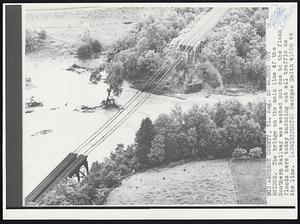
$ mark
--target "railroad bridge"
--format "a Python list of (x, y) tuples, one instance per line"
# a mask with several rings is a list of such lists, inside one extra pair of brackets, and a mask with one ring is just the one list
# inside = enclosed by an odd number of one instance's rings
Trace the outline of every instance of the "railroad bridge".
[[(39, 204), (44, 195), (54, 187), (61, 181), (66, 178), (70, 178), (77, 177), (78, 182), (88, 174), (88, 166), (87, 157), (90, 152), (94, 150), (129, 118), (151, 95), (163, 80), (170, 75), (180, 61), (184, 58), (190, 63), (194, 63), (197, 59), (196, 57), (201, 51), (202, 47), (205, 42), (209, 32), (225, 15), (229, 9), (227, 8), (214, 8), (202, 17), (191, 30), (175, 39), (175, 46), (177, 53), (176, 59), (172, 59), (166, 63), (154, 73), (152, 77), (145, 83), (143, 88), (140, 90), (123, 105), (123, 109), (119, 111), (111, 117), (95, 132), (71, 153), (70, 153), (44, 178), (37, 187), (34, 188), (30, 194), (25, 197), (25, 205), (28, 206)], [(155, 83), (145, 95), (142, 94), (148, 85), (152, 84)]]
[(178, 37), (173, 41), (173, 45), (175, 45), (177, 52), (182, 54), (185, 60), (190, 63), (195, 63), (197, 59), (196, 56), (200, 54), (203, 47), (207, 41), (207, 37), (209, 33), (226, 14), (229, 10), (229, 8), (214, 8), (207, 12), (204, 17), (200, 19), (194, 27), (188, 32), (183, 34)]
[[(80, 178), (87, 176), (88, 168), (87, 156), (83, 155), (79, 155), (75, 153), (69, 153), (54, 169), (50, 172), (30, 194), (26, 196), (25, 201), (25, 205), (27, 205), (31, 202), (32, 203), (37, 203), (42, 199), (43, 195), (49, 191), (55, 186), (62, 180), (69, 177), (69, 178), (73, 178), (75, 175), (77, 178), (78, 182), (80, 182)], [(84, 172), (82, 169), (83, 167), (85, 170)]]

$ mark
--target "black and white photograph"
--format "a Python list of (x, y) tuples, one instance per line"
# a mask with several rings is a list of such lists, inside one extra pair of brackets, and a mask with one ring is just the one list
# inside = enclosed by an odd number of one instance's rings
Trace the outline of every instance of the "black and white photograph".
[(201, 205), (266, 205), (266, 130), (266, 22), (269, 13), (267, 7), (226, 7), (118, 6), (110, 7), (95, 5), (86, 6), (62, 4), (48, 6), (43, 4), (23, 7), (23, 54), (23, 186), (24, 206), (64, 206)]

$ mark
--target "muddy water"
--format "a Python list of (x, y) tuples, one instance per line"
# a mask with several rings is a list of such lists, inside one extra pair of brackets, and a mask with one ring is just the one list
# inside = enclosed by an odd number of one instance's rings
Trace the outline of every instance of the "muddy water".
[[(26, 61), (24, 69), (26, 77), (30, 77), (35, 88), (24, 90), (24, 101), (33, 96), (43, 102), (44, 106), (35, 109), (30, 113), (24, 113), (23, 118), (23, 183), (24, 195), (28, 194), (68, 153), (72, 151), (88, 137), (92, 133), (113, 115), (117, 111), (107, 111), (99, 109), (93, 113), (82, 113), (74, 110), (82, 105), (93, 106), (99, 105), (102, 100), (105, 99), (107, 86), (103, 82), (93, 85), (89, 83), (89, 73), (87, 72), (80, 74), (65, 70), (75, 61), (70, 59), (58, 60), (53, 59), (49, 60), (39, 60), (35, 58)], [(93, 161), (100, 160), (109, 155), (112, 150), (120, 143), (129, 144), (133, 143), (136, 132), (142, 119), (148, 116), (153, 120), (161, 113), (167, 113), (177, 105), (181, 105), (184, 110), (188, 109), (194, 104), (211, 104), (231, 98), (237, 98), (243, 103), (254, 101), (263, 100), (264, 94), (235, 97), (213, 95), (208, 98), (203, 97), (199, 92), (194, 94), (182, 95), (186, 100), (164, 96), (153, 95), (119, 128), (102, 144), (88, 156), (90, 165)], [(123, 92), (117, 102), (119, 104), (124, 105), (130, 97), (134, 95), (137, 90), (133, 89), (125, 82), (123, 86)]]

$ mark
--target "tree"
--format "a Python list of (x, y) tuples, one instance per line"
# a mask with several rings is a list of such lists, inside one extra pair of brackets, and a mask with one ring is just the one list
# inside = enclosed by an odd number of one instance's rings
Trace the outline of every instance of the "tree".
[(251, 82), (263, 90), (265, 87), (264, 78), (265, 80), (265, 61), (266, 57), (265, 48), (265, 18), (267, 18), (268, 14), (267, 10), (262, 9), (244, 8), (236, 8), (229, 11), (222, 21), (221, 20), (208, 37), (208, 42), (204, 47), (202, 51), (202, 55), (206, 56), (211, 63), (220, 71), (223, 81), (227, 84), (244, 84), (248, 82)]
[(149, 42), (147, 38), (146, 37), (142, 37), (137, 43), (137, 49), (139, 52), (143, 52), (148, 50), (149, 48)]
[(92, 48), (90, 44), (83, 44), (85, 45), (81, 45), (77, 50), (77, 56), (81, 59), (90, 59), (92, 56), (93, 52)]
[(251, 109), (252, 114), (252, 118), (260, 124), (262, 130), (265, 130), (266, 126), (266, 104), (265, 100), (254, 105)]
[(176, 11), (175, 8), (171, 8), (164, 11), (163, 15), (150, 15), (144, 19), (138, 22), (135, 26), (136, 29), (123, 38), (117, 41), (113, 48), (113, 52), (108, 55), (108, 61), (113, 60), (121, 61), (124, 67), (124, 75), (123, 77), (139, 88), (160, 66), (162, 64), (167, 60), (166, 53), (167, 44), (170, 43), (173, 38), (177, 37), (182, 29), (186, 26), (187, 22), (195, 18), (199, 14), (201, 10), (189, 11), (190, 14), (187, 19), (186, 12)]
[(95, 54), (101, 53), (102, 49), (102, 46), (98, 40), (90, 40), (90, 44), (94, 53), (97, 53)]
[(209, 136), (208, 134), (206, 139), (207, 143), (207, 146), (209, 155), (216, 159), (217, 158), (225, 158), (230, 156), (232, 152), (232, 148), (230, 146), (227, 141), (228, 137), (228, 134), (225, 128), (215, 128), (210, 130), (209, 131)]
[[(82, 183), (76, 183), (69, 181), (63, 181), (46, 194), (42, 203), (52, 205), (103, 204), (111, 190), (120, 185), (122, 179), (129, 175), (135, 173), (136, 169), (143, 169), (162, 164), (166, 164), (184, 159), (191, 160), (201, 159), (224, 158), (231, 156), (246, 155), (248, 150), (250, 156), (257, 157), (266, 154), (265, 147), (265, 119), (266, 109), (265, 102), (255, 103), (244, 106), (237, 101), (226, 101), (228, 102), (218, 104), (212, 107), (208, 106), (201, 107), (195, 106), (187, 112), (183, 112), (181, 108), (177, 106), (170, 114), (162, 114), (157, 118), (153, 124), (149, 117), (142, 120), (140, 128), (136, 134), (135, 145), (130, 145), (125, 148), (123, 144), (118, 144), (113, 153), (111, 153), (109, 158), (105, 158), (103, 162), (93, 162), (87, 178), (83, 179)], [(232, 154), (233, 150), (238, 147), (244, 148), (242, 155), (240, 152)]]
[[(159, 67), (161, 60), (158, 53), (156, 53), (152, 50), (148, 50), (150, 51), (147, 51), (143, 54), (138, 57), (137, 64), (137, 73), (144, 76), (144, 77), (148, 77), (154, 74), (158, 67)], [(138, 78), (140, 77), (135, 77)]]
[(256, 32), (262, 37), (264, 37), (266, 32), (266, 20), (268, 17), (268, 9), (266, 8), (258, 8), (255, 12), (250, 21), (252, 25), (256, 28)]
[(165, 142), (164, 144), (165, 137), (162, 135), (160, 134), (156, 134), (158, 135), (155, 135), (154, 139), (151, 144), (150, 153), (149, 151), (148, 158), (149, 160), (152, 165), (157, 165), (162, 163), (165, 159)]
[(138, 53), (134, 50), (136, 49), (127, 49), (122, 51), (115, 57), (116, 57), (118, 61), (122, 62), (124, 67), (124, 78), (131, 80), (137, 76), (137, 63)]
[(237, 115), (232, 118), (228, 118), (224, 123), (224, 127), (226, 131), (228, 134), (228, 142), (232, 148), (238, 147), (238, 146), (248, 150), (255, 147), (260, 147), (262, 144), (263, 139), (262, 136), (264, 137), (264, 133), (261, 128), (259, 123), (254, 120), (255, 119), (250, 118), (246, 115)]
[(219, 102), (215, 104), (212, 108), (212, 112), (211, 116), (215, 123), (216, 123), (217, 127), (223, 127), (224, 123), (227, 118), (232, 118), (236, 115), (241, 115), (246, 113), (246, 111), (242, 104), (239, 101), (235, 100), (228, 100), (228, 101), (221, 103)]
[(137, 131), (135, 140), (136, 144), (136, 148), (135, 155), (137, 159), (137, 163), (138, 161), (140, 163), (142, 167), (140, 168), (148, 167), (149, 163), (148, 155), (150, 152), (151, 143), (154, 138), (154, 127), (150, 118), (148, 117), (144, 119), (143, 119), (140, 126), (140, 129)]
[(177, 133), (174, 131), (169, 131), (166, 135), (165, 140), (166, 148), (165, 146), (166, 161), (170, 162), (174, 162), (180, 160), (179, 158), (182, 158), (182, 149), (179, 144), (178, 137), (178, 133)]
[(196, 128), (191, 128), (186, 131), (186, 133), (185, 137), (186, 138), (182, 139), (184, 143), (183, 144), (183, 156), (186, 158), (193, 158), (197, 157), (197, 145), (198, 147), (197, 140), (197, 135)]
[(121, 94), (122, 90), (123, 77), (122, 76), (124, 69), (123, 70), (123, 65), (119, 62), (112, 62), (108, 64), (107, 64), (105, 69), (107, 73), (107, 76), (105, 82), (109, 86), (107, 90), (107, 96), (105, 101), (103, 101), (104, 106), (106, 107), (110, 106), (115, 105), (115, 101), (114, 100), (111, 96), (111, 94), (118, 97)]

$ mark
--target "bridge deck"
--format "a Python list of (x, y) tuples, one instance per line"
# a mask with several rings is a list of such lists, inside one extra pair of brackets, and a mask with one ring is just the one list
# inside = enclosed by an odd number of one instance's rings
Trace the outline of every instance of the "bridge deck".
[(206, 14), (189, 32), (184, 34), (178, 38), (178, 45), (180, 46), (184, 46), (188, 47), (197, 48), (197, 47), (201, 41), (205, 40), (206, 37), (208, 33), (212, 28), (216, 26), (219, 21), (224, 17), (229, 10), (229, 8), (214, 8)]
[[(69, 153), (42, 181), (25, 199), (25, 205), (27, 205), (31, 202), (38, 202), (43, 196), (46, 193), (50, 190), (62, 180), (67, 177), (77, 173), (81, 166), (87, 164), (87, 156), (83, 155), (79, 155), (75, 153)], [(204, 16), (188, 33), (182, 35), (177, 38), (179, 40), (177, 43), (179, 46), (188, 51), (197, 49), (199, 45), (206, 37), (208, 33), (225, 15), (229, 9), (227, 8), (214, 8)]]
[(79, 155), (75, 153), (69, 153), (43, 180), (42, 181), (25, 199), (25, 205), (27, 205), (31, 202), (37, 202), (42, 198), (44, 194), (50, 190), (62, 180), (67, 177), (73, 174), (78, 169), (83, 165), (87, 164), (87, 156), (81, 155)]

